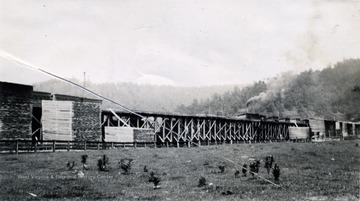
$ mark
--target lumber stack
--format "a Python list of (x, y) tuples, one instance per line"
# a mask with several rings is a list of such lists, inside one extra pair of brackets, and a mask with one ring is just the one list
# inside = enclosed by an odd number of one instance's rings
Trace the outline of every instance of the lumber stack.
[(96, 141), (100, 140), (101, 136), (101, 107), (100, 109), (101, 103), (99, 102), (80, 102), (77, 101), (73, 102), (73, 111), (74, 113), (73, 120), (72, 124), (74, 137), (76, 141)]
[(12, 83), (0, 82), (0, 139), (31, 139), (31, 132), (32, 110), (32, 106), (31, 102), (32, 98), (33, 87), (31, 86), (15, 84)]
[(137, 142), (154, 142), (155, 136), (154, 130), (150, 129), (141, 129), (137, 128), (133, 130), (134, 134), (134, 141)]

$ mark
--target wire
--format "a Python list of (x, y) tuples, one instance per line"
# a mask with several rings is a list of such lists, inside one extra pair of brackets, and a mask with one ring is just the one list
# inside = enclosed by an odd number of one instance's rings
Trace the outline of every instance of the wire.
[(37, 67), (33, 65), (27, 63), (18, 58), (17, 58), (10, 54), (0, 51), (0, 56), (13, 62), (19, 65), (20, 66), (32, 69), (33, 70), (35, 70), (52, 77), (70, 84), (79, 88), (99, 98), (107, 101), (118, 106), (126, 111), (142, 118), (147, 118), (135, 112), (123, 105), (118, 103), (99, 94), (80, 85), (71, 81), (54, 74)]

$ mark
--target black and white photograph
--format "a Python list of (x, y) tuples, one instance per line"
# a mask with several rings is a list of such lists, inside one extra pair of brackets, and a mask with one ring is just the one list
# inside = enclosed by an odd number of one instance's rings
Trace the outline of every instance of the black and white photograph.
[(352, 0), (102, 0), (0, 0), (0, 200), (72, 200), (86, 200), (127, 201), (131, 200), (176, 201), (280, 201), (356, 201), (360, 199), (360, 0)]

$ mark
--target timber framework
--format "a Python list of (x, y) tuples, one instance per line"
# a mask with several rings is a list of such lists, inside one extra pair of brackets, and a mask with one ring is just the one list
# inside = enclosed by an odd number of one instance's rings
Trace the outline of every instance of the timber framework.
[(103, 110), (102, 113), (102, 129), (103, 133), (106, 133), (106, 128), (111, 127), (120, 127), (125, 128), (127, 127), (143, 129), (153, 129), (155, 134), (155, 141), (159, 144), (170, 144), (176, 146), (193, 143), (200, 144), (235, 143), (240, 142), (255, 142), (276, 141), (289, 140), (289, 127), (293, 127), (297, 126), (301, 127), (305, 127), (308, 125), (304, 123), (299, 123), (297, 124), (289, 122), (276, 122), (257, 120), (247, 120), (214, 116), (200, 115), (196, 116), (180, 115), (161, 113), (136, 112), (146, 118), (142, 118), (131, 113), (121, 111)]

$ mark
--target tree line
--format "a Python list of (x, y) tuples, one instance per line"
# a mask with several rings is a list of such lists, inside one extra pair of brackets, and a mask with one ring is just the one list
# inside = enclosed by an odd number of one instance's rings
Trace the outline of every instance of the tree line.
[[(183, 87), (148, 85), (140, 85), (132, 83), (93, 83), (87, 79), (86, 83), (86, 87), (104, 96), (124, 105), (133, 110), (176, 113), (192, 115), (201, 114), (229, 116), (235, 116), (242, 113), (258, 113), (268, 116), (272, 116), (296, 118), (320, 118), (353, 121), (360, 121), (360, 59), (347, 59), (321, 70), (308, 70), (298, 74), (287, 72), (272, 78), (262, 81), (258, 81), (246, 86), (238, 85), (211, 86), (205, 87)], [(80, 89), (58, 80), (50, 80), (45, 82), (34, 84), (34, 90), (62, 94), (95, 98), (93, 96), (85, 93)], [(102, 107), (105, 108), (111, 107), (117, 109), (112, 104), (104, 101)], [(70, 80), (81, 85), (82, 81), (75, 79)]]
[(252, 84), (241, 89), (237, 87), (222, 94), (214, 93), (211, 98), (203, 99), (194, 99), (190, 105), (181, 104), (175, 110), (181, 113), (193, 115), (198, 114), (205, 114), (231, 116), (235, 116), (242, 113), (259, 113), (268, 116), (286, 117), (295, 118), (316, 118), (333, 119), (347, 121), (360, 121), (360, 59), (347, 59), (321, 70), (308, 70), (296, 75), (288, 72), (264, 81), (259, 81)]
[[(174, 112), (178, 105), (183, 104), (189, 105), (194, 98), (203, 99), (210, 98), (213, 93), (217, 93), (221, 94), (235, 87), (242, 87), (238, 85), (210, 86), (198, 87), (179, 87), (171, 86), (149, 85), (142, 85), (131, 83), (94, 83), (89, 80), (86, 80), (85, 87), (99, 94), (125, 106), (133, 110), (140, 111), (163, 112)], [(51, 80), (34, 84), (34, 90), (60, 94), (63, 94), (91, 98), (97, 98), (92, 95), (80, 89), (62, 81), (53, 79)], [(117, 107), (105, 101), (104, 100), (102, 106), (104, 109), (109, 108), (117, 109)], [(83, 81), (71, 77), (70, 81), (83, 86)]]

